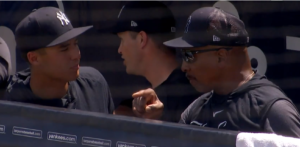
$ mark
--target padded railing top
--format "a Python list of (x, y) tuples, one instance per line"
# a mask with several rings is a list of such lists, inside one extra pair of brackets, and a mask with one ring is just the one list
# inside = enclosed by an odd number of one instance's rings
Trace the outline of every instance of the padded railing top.
[[(165, 142), (158, 142), (155, 144), (169, 144), (177, 142), (175, 141), (185, 142), (184, 146), (203, 145), (205, 144), (209, 146), (235, 146), (236, 138), (238, 132), (229, 131), (198, 127), (173, 123), (164, 122), (153, 120), (148, 120), (131, 117), (111, 115), (85, 111), (56, 108), (19, 103), (16, 102), (0, 101), (0, 125), (5, 125), (7, 130), (5, 135), (0, 135), (0, 143), (7, 142), (1, 138), (6, 135), (11, 135), (10, 129), (11, 129), (15, 126), (20, 126), (30, 128), (38, 127), (44, 132), (51, 131), (51, 129), (59, 128), (59, 126), (64, 126), (70, 134), (68, 127), (73, 128), (78, 128), (71, 133), (77, 136), (83, 136), (86, 134), (80, 134), (86, 130), (98, 130), (99, 134), (93, 133), (96, 135), (103, 134), (105, 137), (105, 132), (113, 133), (107, 136), (107, 137), (111, 135), (115, 138), (109, 138), (113, 141), (124, 140), (136, 137), (133, 136), (145, 137), (143, 139), (139, 139), (139, 143), (145, 142), (146, 145), (149, 139), (152, 143), (154, 138), (165, 138)], [(120, 132), (125, 133), (127, 132), (128, 136), (120, 135)], [(190, 143), (191, 145), (186, 144), (186, 143)], [(35, 125), (39, 123), (39, 126)], [(64, 130), (60, 131), (64, 133)]]

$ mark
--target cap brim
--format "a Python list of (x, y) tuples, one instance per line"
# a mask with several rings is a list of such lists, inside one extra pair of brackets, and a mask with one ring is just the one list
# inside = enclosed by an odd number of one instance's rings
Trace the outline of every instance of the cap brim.
[(0, 57), (2, 57), (8, 64), (9, 62), (9, 65), (10, 67), (10, 63), (11, 57), (9, 48), (4, 40), (4, 38), (3, 40), (0, 36)]
[(49, 44), (46, 46), (49, 47), (54, 46), (60, 44), (69, 40), (78, 36), (82, 34), (93, 27), (94, 26), (85, 26), (87, 27), (83, 27), (75, 28), (65, 33), (57, 38)]
[(206, 45), (200, 44), (196, 44), (190, 43), (182, 39), (184, 38), (181, 37), (180, 37), (164, 42), (163, 44), (168, 47), (177, 48), (186, 48), (197, 47), (201, 47)]

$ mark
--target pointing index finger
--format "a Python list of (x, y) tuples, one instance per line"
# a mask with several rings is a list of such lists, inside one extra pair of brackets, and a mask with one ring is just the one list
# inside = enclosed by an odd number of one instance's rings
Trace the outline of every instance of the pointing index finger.
[(144, 90), (140, 90), (142, 91), (139, 91), (133, 94), (132, 97), (135, 98), (142, 97), (144, 93)]

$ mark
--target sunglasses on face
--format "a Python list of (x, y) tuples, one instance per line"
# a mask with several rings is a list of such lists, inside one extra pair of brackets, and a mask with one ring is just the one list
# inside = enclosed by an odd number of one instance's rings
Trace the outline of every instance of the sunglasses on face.
[(189, 62), (189, 63), (193, 61), (194, 61), (194, 54), (202, 53), (204, 52), (217, 51), (221, 49), (224, 49), (229, 50), (233, 48), (226, 48), (222, 47), (222, 48), (211, 49), (199, 50), (193, 50), (181, 49), (182, 57), (185, 62)]

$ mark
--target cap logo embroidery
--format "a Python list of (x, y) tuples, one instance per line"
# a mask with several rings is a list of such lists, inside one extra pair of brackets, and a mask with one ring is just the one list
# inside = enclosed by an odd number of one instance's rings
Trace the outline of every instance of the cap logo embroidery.
[(134, 27), (138, 26), (136, 22), (135, 21), (131, 21), (131, 26)]
[(171, 27), (171, 32), (176, 32), (176, 27)]
[(222, 40), (220, 38), (214, 35), (213, 36), (213, 40), (214, 42)]
[(189, 28), (189, 26), (191, 22), (191, 17), (190, 15), (187, 21), (187, 22), (184, 33), (187, 33)]
[(118, 19), (119, 18), (121, 14), (123, 9), (124, 9), (125, 5), (121, 8), (121, 9), (118, 15)]
[(70, 22), (63, 12), (59, 11), (58, 13), (57, 11), (57, 17), (61, 22), (62, 26), (67, 25), (70, 23)]

